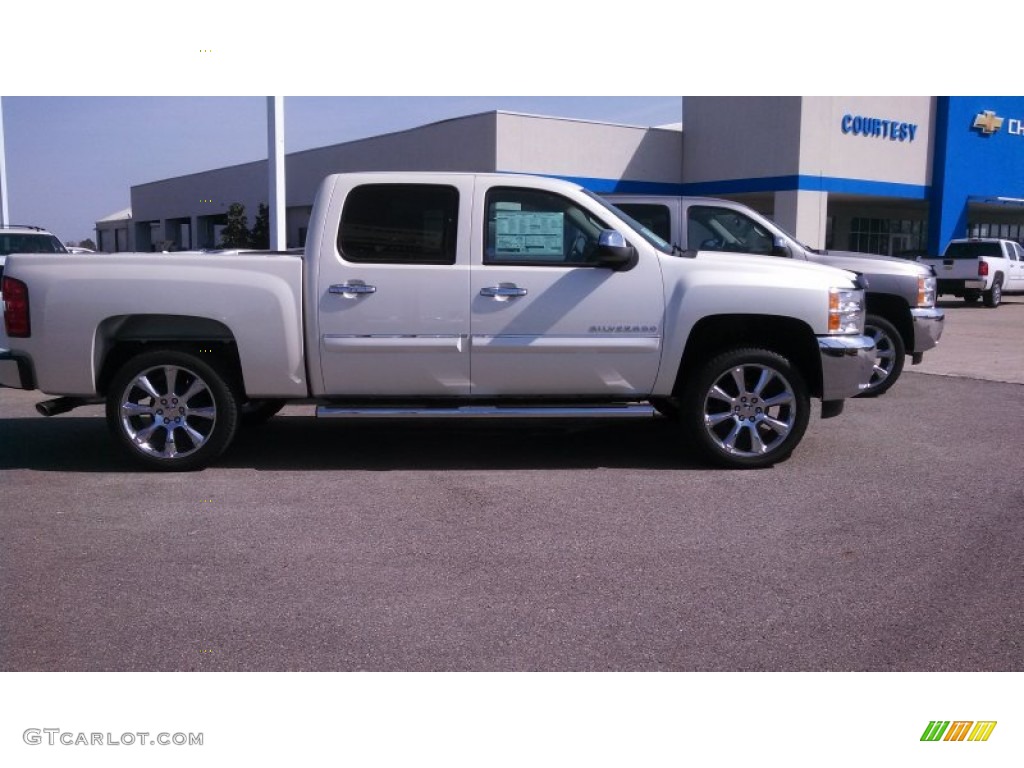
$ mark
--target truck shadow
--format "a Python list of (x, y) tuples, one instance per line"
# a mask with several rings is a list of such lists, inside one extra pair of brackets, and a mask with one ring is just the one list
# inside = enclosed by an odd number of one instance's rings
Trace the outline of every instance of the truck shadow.
[[(340, 421), (318, 420), (311, 416), (278, 416), (263, 426), (239, 431), (231, 447), (212, 468), (246, 468), (269, 471), (292, 470), (332, 470), (563, 469), (626, 468), (647, 469), (705, 469), (709, 468), (681, 443), (674, 425), (663, 419), (587, 421), (486, 421), (414, 420)], [(144, 472), (120, 452), (100, 417), (59, 417), (51, 419), (32, 418), (0, 419), (0, 469), (77, 472)]]

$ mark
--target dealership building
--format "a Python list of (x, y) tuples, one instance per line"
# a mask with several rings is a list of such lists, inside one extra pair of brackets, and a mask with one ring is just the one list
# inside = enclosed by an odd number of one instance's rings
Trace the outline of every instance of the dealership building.
[[(641, 127), (497, 111), (455, 118), (403, 131), (286, 155), (286, 233), (289, 247), (303, 245), (317, 185), (326, 174), (345, 171), (408, 170), (527, 173), (571, 179), (598, 193), (716, 196), (741, 201), (762, 212), (810, 246), (896, 255), (939, 251), (951, 238), (972, 235), (1024, 239), (1024, 97), (917, 97), (682, 97), (683, 126)], [(131, 208), (97, 222), (97, 243), (102, 251), (215, 248), (230, 204), (243, 203), (251, 224), (260, 203), (267, 203), (267, 160), (261, 160), (131, 187)]]

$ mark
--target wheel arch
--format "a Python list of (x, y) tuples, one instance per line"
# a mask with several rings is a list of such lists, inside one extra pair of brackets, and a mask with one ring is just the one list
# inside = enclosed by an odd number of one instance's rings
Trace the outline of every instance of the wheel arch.
[(821, 397), (823, 387), (820, 355), (815, 334), (808, 324), (795, 318), (772, 315), (747, 314), (709, 315), (696, 323), (689, 336), (676, 377), (673, 393), (680, 392), (688, 376), (696, 374), (702, 364), (728, 349), (757, 347), (778, 353), (789, 360), (802, 376), (812, 397)]
[(867, 314), (877, 315), (889, 321), (899, 333), (905, 348), (909, 350), (914, 348), (914, 332), (909, 303), (901, 297), (890, 294), (870, 293), (866, 293), (866, 306)]
[(144, 352), (159, 349), (167, 349), (191, 353), (205, 360), (222, 373), (239, 396), (245, 396), (244, 379), (235, 338), (230, 329), (221, 322), (208, 318), (191, 316), (154, 314), (150, 315), (125, 315), (108, 318), (98, 325), (94, 346), (94, 369), (96, 373), (96, 392), (105, 395), (115, 374), (130, 359)]

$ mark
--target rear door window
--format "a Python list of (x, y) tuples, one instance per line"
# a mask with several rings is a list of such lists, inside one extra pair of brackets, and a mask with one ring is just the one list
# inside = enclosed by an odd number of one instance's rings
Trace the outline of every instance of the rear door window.
[(427, 264), (450, 265), (455, 263), (459, 194), (454, 187), (444, 185), (392, 184), (370, 184), (353, 188), (346, 199), (338, 235), (338, 250), (346, 261), (358, 263), (391, 264)]

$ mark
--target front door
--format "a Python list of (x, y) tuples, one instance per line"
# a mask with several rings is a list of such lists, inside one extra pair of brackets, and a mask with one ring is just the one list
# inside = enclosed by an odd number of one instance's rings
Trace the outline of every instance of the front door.
[(554, 192), (480, 182), (475, 203), (485, 230), (475, 238), (471, 283), (472, 393), (477, 396), (628, 397), (650, 393), (659, 368), (664, 308), (660, 265), (651, 253), (642, 254), (637, 264), (625, 272), (595, 265), (599, 233), (607, 227), (590, 208)]

